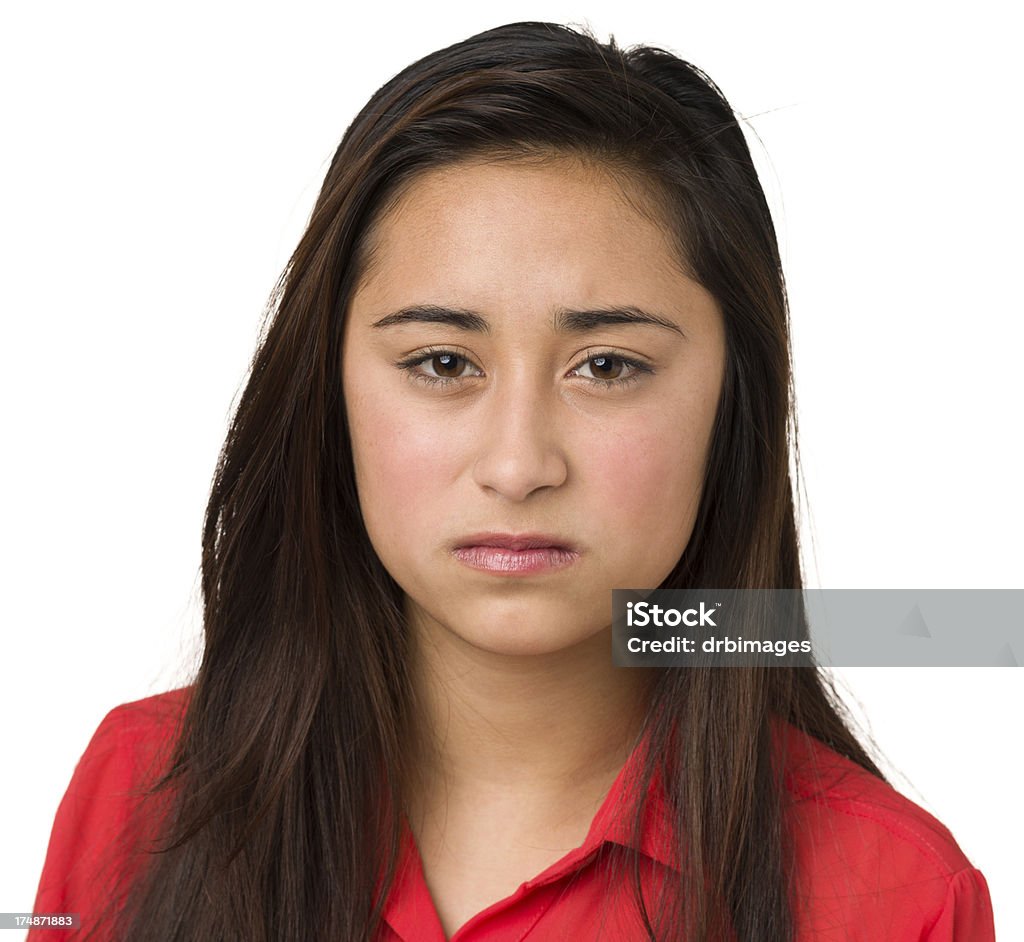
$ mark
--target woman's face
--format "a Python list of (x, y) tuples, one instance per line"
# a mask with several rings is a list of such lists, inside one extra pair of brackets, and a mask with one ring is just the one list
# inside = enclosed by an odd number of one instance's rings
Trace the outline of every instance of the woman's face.
[(612, 588), (656, 588), (684, 551), (693, 528), (724, 368), (725, 344), (721, 313), (711, 295), (684, 274), (663, 227), (637, 209), (649, 195), (599, 168), (566, 158), (543, 163), (474, 161), (425, 172), (413, 181), (376, 228), (371, 262), (350, 303), (344, 335), (343, 384), (360, 504), (370, 540), (384, 565), (406, 594), (406, 610), (414, 626), (450, 632), (476, 648), (502, 654), (538, 654), (567, 649), (610, 626)]

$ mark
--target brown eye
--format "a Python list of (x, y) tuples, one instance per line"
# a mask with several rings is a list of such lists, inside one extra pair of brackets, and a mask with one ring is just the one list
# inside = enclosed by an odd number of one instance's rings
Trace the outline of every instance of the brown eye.
[(590, 356), (571, 372), (572, 374), (586, 380), (596, 388), (608, 390), (620, 390), (639, 381), (645, 376), (655, 372), (652, 367), (639, 360), (626, 356), (606, 352)]
[(437, 376), (445, 378), (458, 378), (463, 371), (466, 363), (465, 358), (449, 353), (443, 353), (432, 356), (429, 362), (432, 370)]
[(617, 379), (621, 374), (625, 365), (620, 358), (604, 355), (590, 358), (591, 372), (595, 378), (608, 379)]
[(459, 385), (463, 382), (475, 377), (483, 377), (483, 372), (466, 356), (457, 354), (450, 350), (440, 350), (436, 352), (427, 351), (395, 364), (400, 370), (406, 371), (414, 381), (430, 386), (445, 386), (449, 384)]

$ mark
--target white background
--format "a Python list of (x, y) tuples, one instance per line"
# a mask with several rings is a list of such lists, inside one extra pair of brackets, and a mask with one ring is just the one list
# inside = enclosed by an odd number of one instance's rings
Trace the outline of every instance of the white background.
[[(339, 136), (367, 97), (396, 71), (424, 53), (506, 21), (537, 19), (589, 24), (600, 38), (665, 46), (708, 71), (750, 126), (749, 136), (777, 221), (790, 290), (806, 503), (803, 527), (809, 582), (823, 587), (1022, 588), (1021, 315), (1020, 75), (1011, 5), (982, 2), (967, 15), (946, 4), (504, 3), (473, 4), (189, 3), (24, 3), (6, 13), (0, 46), (3, 146), (0, 150), (0, 259), (3, 265), (3, 341), (0, 359), (6, 453), (3, 465), (3, 639), (0, 911), (30, 911), (54, 812), (89, 737), (110, 707), (184, 683), (197, 651), (200, 530), (206, 496), (229, 413), (255, 344), (262, 306), (300, 234)], [(996, 669), (844, 670), (901, 789), (941, 818), (989, 880), (1001, 939), (1024, 938), (1019, 788), (1024, 672)]]

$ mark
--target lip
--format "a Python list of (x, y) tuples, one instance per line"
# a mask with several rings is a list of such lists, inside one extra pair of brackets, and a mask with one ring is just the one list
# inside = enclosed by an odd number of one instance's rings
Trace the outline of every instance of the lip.
[(452, 555), (461, 563), (472, 569), (503, 576), (515, 576), (534, 575), (558, 571), (569, 567), (579, 559), (580, 553), (572, 544), (556, 536), (534, 533), (515, 534), (495, 532), (484, 532), (460, 538), (452, 550)]

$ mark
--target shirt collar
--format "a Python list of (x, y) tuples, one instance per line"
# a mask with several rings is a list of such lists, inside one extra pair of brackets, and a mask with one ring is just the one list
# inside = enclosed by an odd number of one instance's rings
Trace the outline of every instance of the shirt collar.
[(605, 800), (595, 816), (584, 846), (595, 847), (605, 840), (635, 850), (668, 867), (679, 870), (680, 864), (675, 847), (674, 833), (675, 829), (662, 775), (656, 763), (646, 793), (646, 800), (642, 813), (639, 835), (634, 833), (634, 820), (637, 803), (643, 796), (641, 779), (649, 743), (649, 733), (645, 732), (614, 781)]
[[(649, 785), (638, 836), (634, 834), (633, 826), (636, 804), (642, 793), (640, 786), (649, 736), (645, 733), (627, 759), (594, 817), (584, 841), (538, 875), (522, 885), (516, 893), (521, 894), (577, 871), (607, 843), (634, 849), (656, 862), (678, 871), (680, 865), (675, 853), (674, 828), (661, 774), (656, 766)], [(423, 879), (422, 865), (412, 832), (403, 818), (401, 843), (393, 882), (384, 909), (383, 918), (404, 938), (412, 937), (402, 933), (416, 931), (426, 938), (442, 931)]]

